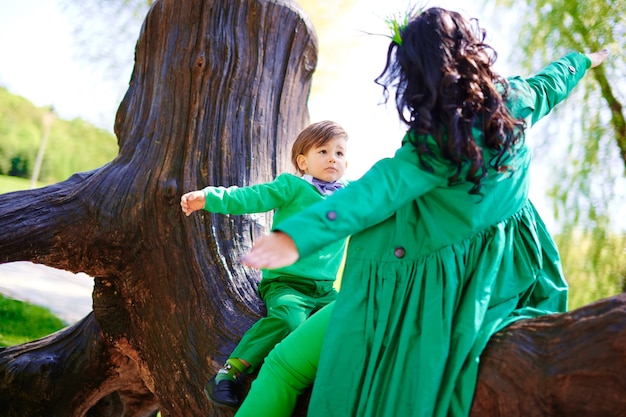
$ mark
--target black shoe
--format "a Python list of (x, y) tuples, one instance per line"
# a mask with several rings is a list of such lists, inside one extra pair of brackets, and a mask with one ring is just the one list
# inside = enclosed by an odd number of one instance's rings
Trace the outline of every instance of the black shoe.
[(205, 393), (210, 402), (219, 407), (224, 407), (234, 409), (240, 406), (240, 402), (235, 393), (235, 388), (236, 382), (229, 380), (223, 380), (217, 383), (214, 376), (207, 383), (204, 388)]

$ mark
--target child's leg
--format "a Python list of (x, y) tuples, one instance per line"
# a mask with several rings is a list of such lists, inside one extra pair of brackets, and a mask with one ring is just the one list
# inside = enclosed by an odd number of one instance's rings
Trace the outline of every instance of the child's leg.
[(256, 322), (244, 335), (230, 356), (244, 361), (250, 365), (248, 372), (255, 370), (274, 347), (278, 343), (305, 321), (316, 307), (316, 300), (310, 296), (294, 289), (290, 286), (278, 282), (272, 284), (264, 293), (264, 300), (267, 310), (267, 316)]
[(236, 417), (255, 417), (261, 415), (265, 417), (287, 417), (291, 416), (296, 404), (297, 399), (307, 387), (311, 386), (314, 380), (324, 338), (334, 303), (331, 303), (312, 316), (274, 348), (266, 359), (246, 398), (236, 414)]
[(316, 306), (315, 299), (280, 282), (266, 284), (263, 293), (267, 309), (267, 316), (256, 322), (244, 335), (241, 340), (224, 365), (213, 378), (208, 381), (205, 387), (205, 392), (210, 401), (215, 405), (232, 408), (236, 408), (240, 403), (235, 391), (235, 385), (240, 375), (245, 372), (252, 372), (263, 360), (276, 344), (306, 320)]

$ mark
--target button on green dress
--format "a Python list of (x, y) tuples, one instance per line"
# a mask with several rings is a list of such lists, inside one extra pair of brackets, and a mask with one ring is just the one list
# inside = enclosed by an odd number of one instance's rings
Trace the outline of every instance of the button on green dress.
[[(481, 195), (469, 195), (469, 184), (449, 186), (447, 181), (453, 169), (439, 158), (428, 159), (433, 171), (422, 170), (414, 147), (406, 141), (394, 157), (381, 160), (359, 180), (330, 197), (282, 223), (278, 228), (293, 238), (302, 257), (346, 235), (351, 235), (341, 290), (327, 329), (308, 414), (312, 417), (468, 416), (473, 398), (480, 355), (492, 334), (514, 321), (567, 310), (567, 286), (562, 274), (558, 252), (544, 225), (528, 198), (530, 153), (525, 143), (520, 144), (508, 162), (512, 170), (504, 174), (490, 172), (481, 189)], [(514, 116), (526, 119), (529, 127), (565, 98), (582, 77), (591, 63), (585, 55), (574, 53), (554, 62), (532, 78), (510, 78), (509, 107)]]

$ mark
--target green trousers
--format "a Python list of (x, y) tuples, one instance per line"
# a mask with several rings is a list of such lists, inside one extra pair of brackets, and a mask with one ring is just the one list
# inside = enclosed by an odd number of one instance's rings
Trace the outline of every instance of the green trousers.
[(244, 402), (238, 410), (234, 417), (288, 417), (292, 415), (298, 398), (306, 388), (312, 385), (315, 378), (325, 333), (328, 326), (334, 303), (331, 303), (312, 316), (288, 337), (279, 343), (268, 355)]
[(333, 281), (316, 281), (308, 279), (286, 278), (279, 278), (270, 280), (262, 280), (259, 286), (259, 294), (267, 306), (267, 316), (256, 322), (244, 335), (230, 357), (246, 360), (251, 365), (247, 372), (254, 371), (274, 347), (279, 342), (298, 327), (313, 313), (336, 299), (338, 293), (333, 287)]

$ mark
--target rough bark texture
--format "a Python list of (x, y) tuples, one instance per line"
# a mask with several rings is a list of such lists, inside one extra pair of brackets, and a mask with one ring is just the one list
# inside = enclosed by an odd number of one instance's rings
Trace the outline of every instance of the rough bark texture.
[(137, 364), (105, 341), (92, 312), (77, 324), (40, 340), (3, 350), (0, 356), (1, 393), (0, 398), (0, 416), (154, 416), (159, 401), (146, 387), (141, 379)]
[[(268, 216), (224, 216), (201, 213), (186, 218), (178, 207), (181, 193), (208, 185), (243, 185), (266, 181), (289, 167), (289, 143), (308, 120), (306, 105), (318, 45), (311, 25), (296, 6), (288, 1), (250, 0), (157, 0), (147, 17), (136, 47), (136, 63), (128, 91), (118, 111), (115, 129), (121, 150), (114, 162), (92, 172), (77, 174), (64, 182), (40, 189), (0, 195), (0, 262), (27, 260), (94, 276), (93, 312), (78, 324), (40, 340), (0, 351), (0, 415), (5, 416), (125, 416), (153, 416), (159, 408), (164, 416), (227, 416), (233, 413), (212, 408), (202, 393), (203, 385), (227, 357), (246, 329), (264, 313), (256, 294), (257, 272), (242, 267), (237, 258), (251, 247), (255, 237), (267, 231)], [(625, 416), (626, 335), (625, 296), (621, 295), (567, 314), (518, 323), (495, 336), (483, 358), (472, 416)], [(305, 415), (303, 403), (296, 414)]]
[(626, 293), (594, 303), (566, 314), (547, 316), (515, 323), (494, 336), (483, 353), (471, 417), (536, 417), (579, 416), (591, 417), (626, 416)]

